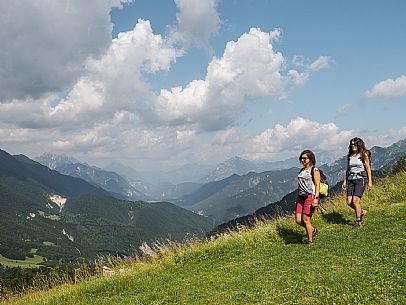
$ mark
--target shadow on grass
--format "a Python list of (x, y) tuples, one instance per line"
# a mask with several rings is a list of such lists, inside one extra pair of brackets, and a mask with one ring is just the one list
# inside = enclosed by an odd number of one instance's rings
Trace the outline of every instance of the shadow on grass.
[(287, 244), (301, 244), (303, 241), (304, 235), (291, 228), (284, 227), (282, 226), (278, 226), (277, 228), (277, 232), (280, 237), (282, 237), (286, 245)]
[(334, 211), (326, 214), (323, 214), (322, 217), (326, 222), (334, 224), (350, 225), (351, 223), (351, 221), (343, 217), (343, 215), (339, 213)]

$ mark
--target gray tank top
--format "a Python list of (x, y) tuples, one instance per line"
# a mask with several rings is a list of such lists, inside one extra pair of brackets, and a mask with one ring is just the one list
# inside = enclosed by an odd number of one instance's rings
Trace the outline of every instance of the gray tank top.
[(359, 154), (355, 156), (350, 156), (349, 161), (349, 174), (348, 178), (349, 180), (353, 180), (358, 179), (365, 178), (365, 168), (361, 158)]
[[(311, 168), (307, 169), (303, 169), (299, 172), (298, 177), (298, 192), (299, 196), (306, 196), (310, 194), (315, 194), (315, 187), (311, 173)], [(315, 166), (314, 171), (318, 171), (318, 170)]]

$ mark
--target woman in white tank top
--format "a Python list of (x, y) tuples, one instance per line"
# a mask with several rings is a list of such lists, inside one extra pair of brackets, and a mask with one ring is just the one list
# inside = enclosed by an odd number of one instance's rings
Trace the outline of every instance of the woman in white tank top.
[[(300, 155), (299, 160), (303, 166), (298, 175), (298, 193), (296, 205), (296, 211), (295, 216), (297, 224), (305, 228), (307, 237), (307, 246), (311, 247), (315, 238), (318, 233), (318, 229), (311, 224), (311, 219), (319, 203), (320, 181), (320, 171), (315, 167), (316, 163), (316, 160), (313, 152), (309, 150), (304, 150)], [(313, 170), (313, 177), (312, 174), (312, 168)]]
[(347, 157), (347, 168), (343, 183), (342, 188), (347, 191), (347, 203), (355, 212), (356, 219), (353, 225), (354, 228), (358, 228), (362, 226), (362, 218), (369, 212), (361, 207), (361, 199), (365, 189), (366, 185), (368, 185), (368, 189), (372, 190), (372, 175), (370, 163), (370, 152), (365, 148), (365, 144), (363, 140), (359, 138), (354, 138), (350, 140), (349, 151)]

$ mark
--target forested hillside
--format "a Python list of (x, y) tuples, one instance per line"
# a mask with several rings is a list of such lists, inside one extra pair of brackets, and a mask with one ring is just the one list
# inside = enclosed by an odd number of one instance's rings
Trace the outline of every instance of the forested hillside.
[(209, 218), (198, 215), (167, 202), (149, 203), (139, 201), (135, 202), (116, 199), (112, 197), (104, 190), (96, 187), (81, 179), (63, 175), (23, 156), (12, 156), (6, 152), (0, 150), (0, 256), (0, 262), (12, 266), (28, 266), (27, 261), (31, 258), (35, 258), (35, 265), (49, 265), (59, 261), (69, 262), (92, 259), (99, 255), (128, 255), (136, 251), (142, 243), (169, 238), (175, 240), (180, 240), (189, 235), (201, 236), (212, 227), (212, 222)]

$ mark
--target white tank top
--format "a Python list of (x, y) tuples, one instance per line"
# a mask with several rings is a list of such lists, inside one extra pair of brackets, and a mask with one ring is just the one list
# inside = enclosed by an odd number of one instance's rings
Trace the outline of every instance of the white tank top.
[(357, 156), (350, 156), (349, 161), (349, 174), (348, 179), (351, 180), (363, 178), (366, 177), (361, 173), (365, 173), (365, 168), (361, 158), (360, 154), (355, 155)]
[[(298, 177), (298, 190), (299, 196), (306, 196), (310, 194), (315, 194), (315, 187), (311, 173), (311, 168), (307, 169), (303, 169), (299, 172)], [(314, 171), (318, 171), (318, 168), (314, 167)]]

